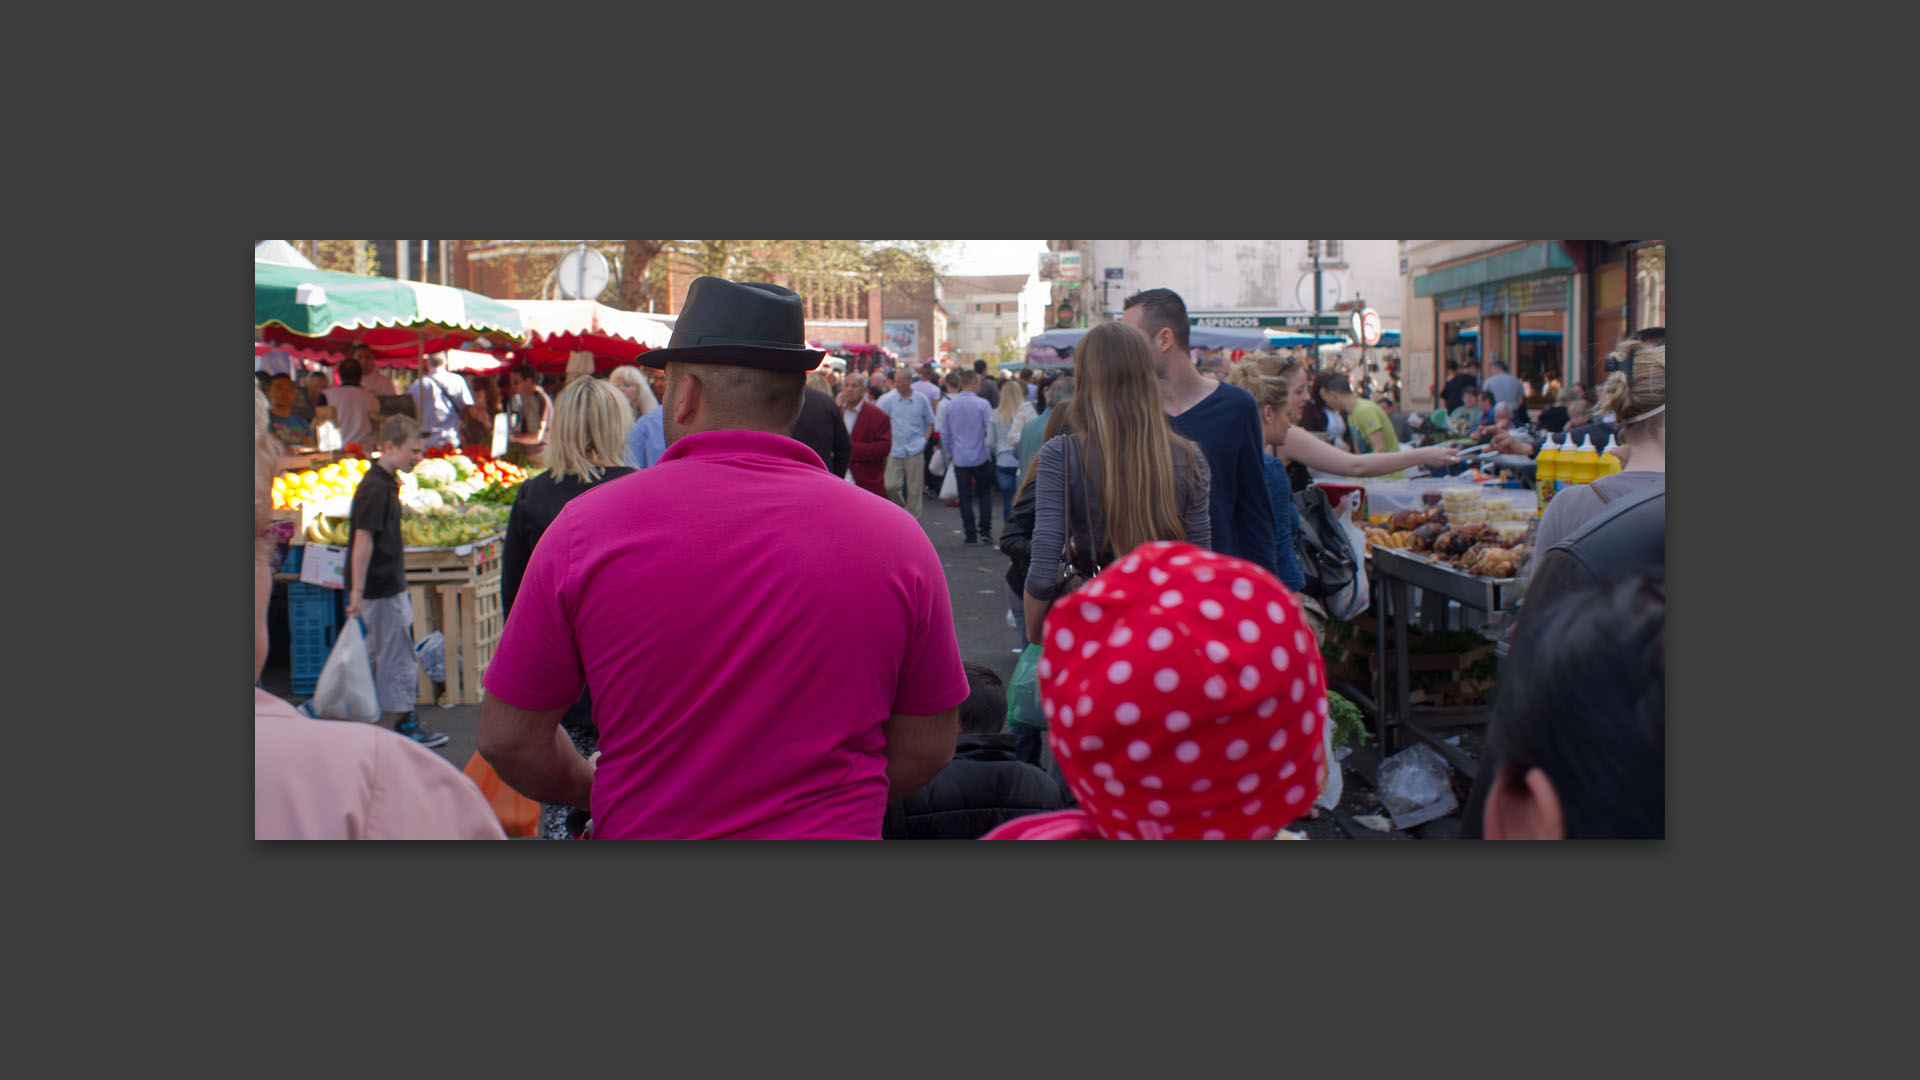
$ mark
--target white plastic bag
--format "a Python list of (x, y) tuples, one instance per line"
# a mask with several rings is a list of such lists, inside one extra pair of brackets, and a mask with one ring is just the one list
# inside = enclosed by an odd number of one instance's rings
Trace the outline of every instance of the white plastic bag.
[(378, 723), (380, 712), (370, 660), (364, 639), (362, 621), (353, 617), (339, 632), (333, 649), (319, 675), (314, 696), (309, 704), (312, 712), (322, 718)]
[(956, 477), (958, 471), (949, 469), (944, 476), (939, 494), (939, 499), (951, 505), (957, 505), (959, 496)]
[(1359, 491), (1345, 496), (1334, 510), (1334, 515), (1341, 524), (1341, 532), (1346, 538), (1351, 551), (1356, 571), (1350, 584), (1324, 601), (1324, 607), (1331, 618), (1339, 620), (1351, 619), (1366, 611), (1369, 604), (1369, 580), (1366, 570), (1366, 545), (1364, 533), (1352, 522), (1352, 515), (1358, 504)]
[(442, 631), (433, 631), (424, 637), (415, 647), (416, 659), (422, 671), (434, 682), (445, 683), (444, 638)]
[(1336, 759), (1333, 741), (1334, 723), (1329, 719), (1323, 726), (1323, 737), (1328, 773), (1326, 782), (1314, 805), (1323, 809), (1331, 811), (1338, 806), (1343, 794), (1343, 770), (1341, 761)]
[(937, 447), (933, 452), (928, 462), (927, 468), (930, 473), (937, 476), (946, 475), (949, 471), (947, 467), (947, 459), (943, 449)]

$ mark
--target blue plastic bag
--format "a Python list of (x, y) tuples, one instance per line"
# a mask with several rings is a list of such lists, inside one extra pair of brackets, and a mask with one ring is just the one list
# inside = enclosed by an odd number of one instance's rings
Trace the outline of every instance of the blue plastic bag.
[(1007, 720), (1009, 728), (1014, 722), (1045, 729), (1048, 725), (1040, 705), (1038, 691), (1038, 667), (1042, 650), (1040, 644), (1028, 643), (1018, 660), (1009, 684)]

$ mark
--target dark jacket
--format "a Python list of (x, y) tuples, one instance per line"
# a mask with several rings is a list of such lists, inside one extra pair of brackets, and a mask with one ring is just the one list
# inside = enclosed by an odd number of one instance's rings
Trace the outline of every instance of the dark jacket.
[(1015, 759), (1013, 733), (1005, 732), (988, 735), (960, 735), (953, 761), (924, 786), (901, 802), (890, 804), (883, 825), (883, 839), (976, 839), (1008, 820), (1029, 814), (1067, 808), (1059, 785), (1044, 771)]
[(1010, 558), (1011, 565), (1006, 576), (1007, 583), (1017, 595), (1023, 590), (1028, 573), (1030, 557), (1031, 536), (1035, 522), (1037, 498), (1037, 482), (1029, 482), (1022, 485), (1003, 526), (998, 548)]
[(839, 477), (845, 477), (851, 454), (851, 442), (838, 405), (834, 398), (822, 391), (810, 387), (805, 390), (803, 405), (790, 436), (812, 448), (830, 472)]

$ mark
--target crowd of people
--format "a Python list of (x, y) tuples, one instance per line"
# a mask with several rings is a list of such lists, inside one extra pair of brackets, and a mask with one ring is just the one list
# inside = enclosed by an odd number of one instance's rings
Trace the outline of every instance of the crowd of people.
[[(1339, 792), (1320, 643), (1327, 613), (1303, 588), (1297, 496), (1320, 474), (1388, 477), (1459, 462), (1446, 445), (1410, 445), (1459, 430), (1451, 410), (1410, 422), (1371, 371), (1317, 370), (1314, 358), (1288, 353), (1194, 359), (1183, 300), (1166, 288), (1128, 296), (1121, 319), (1092, 327), (1071, 352), (1072, 369), (994, 377), (983, 362), (941, 374), (930, 364), (848, 372), (805, 343), (800, 298), (779, 286), (704, 277), (694, 282), (669, 344), (602, 378), (568, 379), (553, 396), (530, 366), (510, 372), (512, 443), (545, 470), (523, 485), (509, 521), (503, 575), (506, 626), (485, 676), (478, 751), (509, 786), (542, 804), (541, 835), (551, 838), (1276, 838)], [(1664, 337), (1640, 335), (1614, 355), (1596, 405), (1623, 431), (1637, 475), (1551, 505), (1539, 547), (1572, 560), (1516, 631), (1464, 836), (1661, 836), (1664, 825), (1664, 560), (1647, 559), (1644, 497), (1631, 545), (1607, 504), (1644, 494), (1664, 464)], [(432, 362), (410, 388), (421, 420), (391, 419), (378, 434), (382, 453), (355, 498), (348, 601), (376, 645), (383, 720), (415, 744), (392, 758), (444, 782), (414, 751), (445, 741), (412, 712), (412, 650), (388, 627), (412, 625), (397, 573), (397, 472), (501, 403)], [(1007, 558), (1008, 621), (1034, 661), (1031, 704), (989, 668), (961, 663), (945, 574), (926, 532), (926, 506), (951, 474), (966, 544), (995, 545)], [(1522, 430), (1511, 414), (1529, 389), (1497, 367), (1483, 383), (1453, 374), (1441, 394), (1496, 440)], [(272, 379), (258, 400), (256, 431), (264, 448), (291, 431), (292, 380)], [(258, 797), (292, 822), (278, 788), (310, 802), (321, 783), (282, 754)], [(472, 802), (454, 799), (440, 817), (381, 818), (389, 832), (450, 836)], [(823, 662), (807, 640), (821, 625), (857, 628), (865, 646)], [(327, 398), (345, 420), (366, 368), (344, 364)], [(1554, 395), (1572, 423), (1578, 387)], [(340, 769), (365, 749), (340, 739)], [(258, 726), (287, 720), (261, 704)]]

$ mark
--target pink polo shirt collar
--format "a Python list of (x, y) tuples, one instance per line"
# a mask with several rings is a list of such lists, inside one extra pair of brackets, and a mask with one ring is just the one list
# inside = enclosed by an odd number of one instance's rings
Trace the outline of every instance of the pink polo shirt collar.
[(712, 430), (684, 436), (670, 444), (657, 461), (656, 466), (683, 458), (708, 458), (738, 456), (758, 456), (779, 458), (791, 463), (821, 471), (826, 471), (817, 454), (804, 444), (787, 436), (764, 432), (740, 430)]

